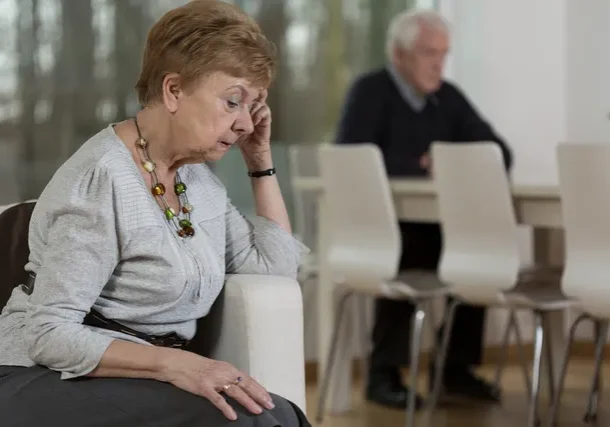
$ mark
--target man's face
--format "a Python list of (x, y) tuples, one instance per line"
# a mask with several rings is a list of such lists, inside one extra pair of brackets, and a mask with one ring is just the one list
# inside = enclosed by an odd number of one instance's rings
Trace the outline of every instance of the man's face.
[(399, 72), (416, 90), (425, 95), (436, 92), (440, 88), (446, 57), (449, 51), (449, 36), (445, 31), (425, 25), (421, 25), (420, 33), (411, 49), (407, 50), (396, 47), (394, 54), (394, 62)]

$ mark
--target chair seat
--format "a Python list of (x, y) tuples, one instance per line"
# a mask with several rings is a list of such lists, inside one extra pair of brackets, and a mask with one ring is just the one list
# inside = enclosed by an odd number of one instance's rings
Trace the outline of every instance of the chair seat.
[[(561, 309), (565, 307), (572, 306), (574, 303), (566, 298), (560, 291), (563, 268), (559, 267), (542, 265), (532, 265), (522, 267), (519, 273), (516, 285), (512, 288), (504, 292), (499, 292), (484, 304), (491, 306), (517, 306), (520, 308), (547, 310)], [(470, 298), (463, 297), (465, 302), (480, 304), (480, 301), (474, 301)], [(460, 298), (460, 295), (453, 295)]]
[(438, 277), (434, 272), (419, 270), (401, 271), (396, 279), (382, 283), (382, 292), (384, 297), (392, 299), (419, 299), (440, 297), (449, 293), (449, 287), (442, 283)]
[(530, 265), (532, 266), (524, 266), (519, 273), (519, 283), (532, 282), (547, 282), (551, 281), (555, 283), (559, 282), (563, 273), (563, 266)]
[(521, 289), (516, 289), (505, 292), (503, 295), (505, 302), (510, 306), (517, 308), (523, 308), (546, 311), (566, 309), (575, 306), (578, 302), (569, 298), (563, 294), (558, 286), (552, 286), (547, 285), (543, 286), (537, 286), (529, 288), (525, 287)]
[(502, 298), (505, 303), (516, 308), (533, 309), (547, 311), (565, 309), (574, 306), (577, 302), (565, 296), (561, 290), (561, 279), (563, 272), (563, 267), (535, 265), (524, 267), (520, 273), (517, 285), (512, 289), (503, 293)]

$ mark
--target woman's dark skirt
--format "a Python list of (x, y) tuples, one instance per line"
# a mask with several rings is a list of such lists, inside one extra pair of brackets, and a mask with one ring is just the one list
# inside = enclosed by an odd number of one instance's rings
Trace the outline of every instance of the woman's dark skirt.
[(87, 426), (112, 427), (188, 427), (192, 426), (219, 427), (223, 426), (246, 427), (291, 427), (310, 426), (301, 410), (294, 404), (278, 396), (272, 395), (276, 408), (259, 415), (253, 415), (232, 399), (226, 398), (238, 415), (238, 421), (230, 421), (205, 398), (194, 395), (168, 384), (152, 380), (101, 378), (87, 378), (63, 381), (59, 373), (37, 366), (28, 368), (0, 366), (0, 427), (38, 427), (42, 426), (83, 427)]

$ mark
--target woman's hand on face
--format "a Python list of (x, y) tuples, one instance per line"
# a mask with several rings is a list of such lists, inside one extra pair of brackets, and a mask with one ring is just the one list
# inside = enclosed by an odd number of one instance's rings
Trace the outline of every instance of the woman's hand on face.
[(173, 349), (168, 349), (163, 358), (161, 380), (172, 384), (181, 389), (208, 399), (214, 405), (230, 420), (236, 420), (237, 416), (235, 412), (225, 399), (224, 395), (230, 396), (253, 414), (261, 414), (264, 408), (273, 409), (274, 405), (267, 391), (253, 379), (226, 362), (213, 360), (185, 351)]
[(256, 101), (252, 105), (250, 113), (253, 124), (253, 133), (243, 136), (243, 138), (237, 143), (244, 154), (258, 154), (270, 151), (271, 124), (272, 120), (271, 111), (266, 103), (268, 92), (264, 90)]

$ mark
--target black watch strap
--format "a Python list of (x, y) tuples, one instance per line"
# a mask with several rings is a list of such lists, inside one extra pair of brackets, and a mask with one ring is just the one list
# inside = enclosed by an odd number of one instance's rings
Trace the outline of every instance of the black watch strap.
[(274, 168), (270, 168), (270, 169), (259, 171), (248, 172), (248, 176), (254, 178), (258, 178), (268, 176), (272, 176), (276, 174), (276, 169)]

